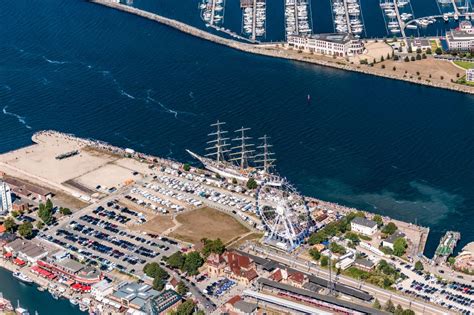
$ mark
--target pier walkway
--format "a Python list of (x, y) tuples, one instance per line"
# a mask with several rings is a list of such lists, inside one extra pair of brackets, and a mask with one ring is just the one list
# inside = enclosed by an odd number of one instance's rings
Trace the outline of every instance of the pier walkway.
[(400, 26), (400, 31), (403, 39), (406, 40), (405, 25), (405, 23), (401, 18), (399, 11), (398, 5), (396, 1), (394, 0), (394, 8), (398, 22), (398, 23)]
[(455, 0), (451, 0), (451, 2), (453, 6), (455, 13), (455, 14), (459, 16), (461, 14), (458, 8)]
[(346, 20), (346, 24), (348, 29), (348, 33), (352, 34), (352, 29), (350, 21), (350, 17), (348, 11), (348, 9), (347, 0), (343, 0), (345, 11)]

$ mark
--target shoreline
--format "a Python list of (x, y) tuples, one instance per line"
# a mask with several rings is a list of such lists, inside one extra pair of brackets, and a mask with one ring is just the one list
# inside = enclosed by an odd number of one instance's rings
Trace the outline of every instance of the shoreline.
[(474, 95), (474, 89), (468, 86), (458, 85), (447, 83), (436, 83), (418, 80), (415, 78), (403, 77), (372, 71), (369, 68), (363, 69), (358, 65), (352, 65), (342, 64), (336, 58), (334, 62), (313, 58), (317, 55), (309, 55), (302, 54), (295, 56), (289, 54), (286, 49), (278, 48), (272, 44), (263, 44), (257, 45), (238, 42), (234, 40), (215, 35), (182, 22), (153, 13), (118, 3), (112, 2), (109, 0), (87, 0), (91, 3), (104, 6), (151, 20), (170, 27), (189, 35), (244, 52), (258, 55), (295, 61), (313, 64), (370, 75), (421, 85), (434, 88), (440, 88), (468, 94)]
[[(38, 136), (45, 135), (55, 135), (67, 138), (71, 141), (75, 141), (84, 147), (90, 147), (112, 154), (135, 159), (144, 163), (150, 163), (170, 167), (183, 167), (184, 163), (159, 157), (149, 154), (132, 150), (133, 154), (128, 148), (122, 148), (103, 141), (90, 138), (81, 138), (75, 135), (52, 130), (44, 130), (36, 132), (32, 135), (31, 139), (34, 144), (41, 142)], [(424, 255), (424, 250), (429, 236), (430, 228), (397, 219), (387, 216), (381, 216), (385, 221), (394, 223), (400, 228), (405, 231), (410, 231), (419, 236), (413, 245), (416, 250), (413, 255)], [(328, 210), (346, 215), (352, 212), (363, 211), (369, 219), (373, 218), (378, 213), (375, 213), (351, 207), (328, 201), (322, 200), (312, 196), (304, 196), (308, 202), (312, 202), (316, 204), (316, 209), (321, 210)]]

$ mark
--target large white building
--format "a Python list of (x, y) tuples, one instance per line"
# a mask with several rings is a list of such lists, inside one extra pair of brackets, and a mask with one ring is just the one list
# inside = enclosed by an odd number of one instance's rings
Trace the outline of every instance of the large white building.
[(308, 52), (325, 55), (337, 56), (342, 57), (358, 55), (364, 53), (364, 45), (360, 40), (349, 34), (328, 33), (330, 34), (315, 34), (307, 36), (297, 35), (288, 36), (287, 41), (288, 46)]
[(351, 222), (351, 231), (359, 233), (365, 235), (370, 236), (374, 234), (377, 230), (377, 223), (374, 221), (359, 217), (355, 217)]
[(448, 46), (449, 50), (454, 51), (474, 51), (474, 29), (470, 21), (463, 21), (459, 23), (459, 27), (446, 33), (446, 39)]
[(0, 181), (0, 216), (4, 216), (8, 215), (8, 213), (12, 211), (12, 203), (11, 190), (9, 185), (2, 181)]

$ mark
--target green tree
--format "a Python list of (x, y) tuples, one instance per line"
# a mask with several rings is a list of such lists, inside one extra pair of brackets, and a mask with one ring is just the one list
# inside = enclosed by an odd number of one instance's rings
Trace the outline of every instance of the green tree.
[(183, 170), (187, 172), (190, 171), (191, 167), (190, 164), (186, 163), (183, 165)]
[(383, 233), (388, 235), (392, 235), (398, 229), (396, 225), (392, 222), (389, 222), (388, 224), (383, 227), (382, 232)]
[(358, 244), (360, 241), (360, 239), (358, 235), (356, 234), (358, 233), (350, 232), (351, 231), (347, 232), (346, 231), (345, 238), (351, 240), (354, 244)]
[(6, 231), (10, 232), (14, 232), (17, 227), (17, 225), (15, 221), (12, 217), (8, 217), (4, 222), (3, 224), (6, 230)]
[(431, 48), (427, 48), (426, 53), (427, 54), (432, 54), (432, 52)]
[(47, 204), (49, 203), (50, 206), (42, 204), (42, 203), (39, 204), (38, 217), (47, 225), (51, 223), (52, 221), (53, 216), (52, 215), (52, 204), (50, 200), (49, 198)]
[(413, 310), (409, 309), (405, 309), (401, 314), (402, 315), (415, 315), (415, 312)]
[(411, 56), (410, 61), (415, 61), (416, 60), (415, 56)]
[(409, 52), (407, 53), (412, 53), (413, 51), (411, 45), (409, 45), (407, 51)]
[(394, 54), (393, 56), (393, 60), (396, 61), (400, 60), (399, 59), (399, 56)]
[(321, 254), (320, 253), (317, 249), (313, 248), (312, 247), (309, 251), (310, 256), (315, 260), (317, 261), (321, 258)]
[(194, 302), (192, 300), (188, 299), (180, 305), (178, 307), (176, 311), (176, 314), (179, 315), (189, 315), (193, 314), (196, 306)]
[(21, 236), (28, 239), (32, 237), (33, 235), (33, 226), (31, 222), (25, 222), (18, 227), (18, 231)]
[(405, 238), (401, 237), (399, 238), (398, 238), (394, 241), (393, 250), (393, 254), (396, 256), (402, 256), (405, 252), (407, 245)]
[(447, 261), (449, 263), (447, 264), (454, 265), (455, 261), (455, 258), (453, 257), (449, 257)]
[(420, 54), (417, 54), (416, 56), (416, 60), (421, 60), (422, 58)]
[(326, 256), (322, 256), (320, 260), (320, 263), (322, 267), (326, 267), (328, 265), (329, 261), (328, 257)]
[(410, 60), (408, 56), (407, 55), (404, 59), (405, 62), (409, 62)]
[(165, 285), (165, 281), (163, 279), (159, 278), (154, 278), (152, 285), (153, 289), (160, 291), (164, 289)]
[(415, 270), (422, 271), (424, 268), (422, 263), (420, 262), (422, 261), (418, 261), (415, 263), (415, 267), (414, 265)]
[(381, 226), (383, 226), (383, 220), (381, 216), (377, 214), (375, 216), (374, 214), (373, 221), (375, 221), (380, 229)]
[(332, 253), (344, 255), (346, 253), (346, 249), (342, 246), (334, 242), (333, 241), (330, 245), (330, 249)]
[(152, 278), (155, 278), (166, 279), (168, 276), (167, 272), (161, 268), (157, 262), (151, 262), (153, 263), (148, 263), (145, 265), (143, 270), (146, 275)]
[(72, 213), (72, 211), (68, 208), (66, 208), (60, 207), (59, 211), (62, 215), (66, 216), (67, 215), (71, 215)]
[(421, 48), (417, 48), (416, 51), (417, 54), (421, 54), (422, 51)]
[(435, 51), (435, 52), (437, 55), (441, 55), (443, 52), (441, 48), (439, 47), (437, 47)]
[(166, 259), (166, 262), (170, 267), (175, 268), (182, 269), (184, 265), (185, 259), (185, 255), (178, 251), (170, 256)]
[(11, 214), (12, 217), (17, 218), (20, 214), (20, 212), (16, 211), (12, 211)]
[(251, 190), (255, 189), (259, 186), (258, 185), (254, 178), (249, 178), (246, 184), (246, 187)]
[(36, 224), (36, 228), (40, 230), (44, 227), (45, 224), (41, 221), (38, 221)]
[(382, 307), (378, 299), (376, 297), (375, 301), (374, 301), (372, 306), (374, 306), (372, 307), (378, 310), (381, 310)]
[(403, 309), (401, 305), (398, 304), (395, 310), (394, 314), (397, 315), (401, 315), (403, 313)]
[(202, 257), (201, 256), (198, 252), (192, 252), (188, 254), (187, 253), (183, 269), (183, 270), (187, 272), (190, 275), (196, 275), (198, 272), (198, 268), (202, 266), (204, 262)]
[(396, 308), (395, 307), (395, 306), (391, 300), (390, 298), (386, 303), (384, 307), (384, 310), (391, 313), (394, 313)]
[(188, 289), (184, 282), (182, 281), (180, 281), (177, 286), (177, 293), (181, 295), (181, 296), (185, 296), (187, 294), (188, 290)]
[(211, 253), (221, 254), (224, 253), (225, 249), (225, 245), (223, 243), (219, 238), (215, 240), (210, 240), (204, 237), (201, 241), (203, 245), (203, 247), (202, 252), (203, 256), (207, 258)]
[(46, 202), (46, 206), (45, 204), (46, 209), (51, 210), (51, 212), (54, 206), (51, 199), (48, 198)]

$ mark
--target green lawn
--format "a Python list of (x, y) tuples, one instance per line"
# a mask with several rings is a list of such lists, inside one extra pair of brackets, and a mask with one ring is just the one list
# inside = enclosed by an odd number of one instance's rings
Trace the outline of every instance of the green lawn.
[(474, 62), (460, 61), (454, 61), (455, 64), (465, 69), (469, 69), (474, 68)]

